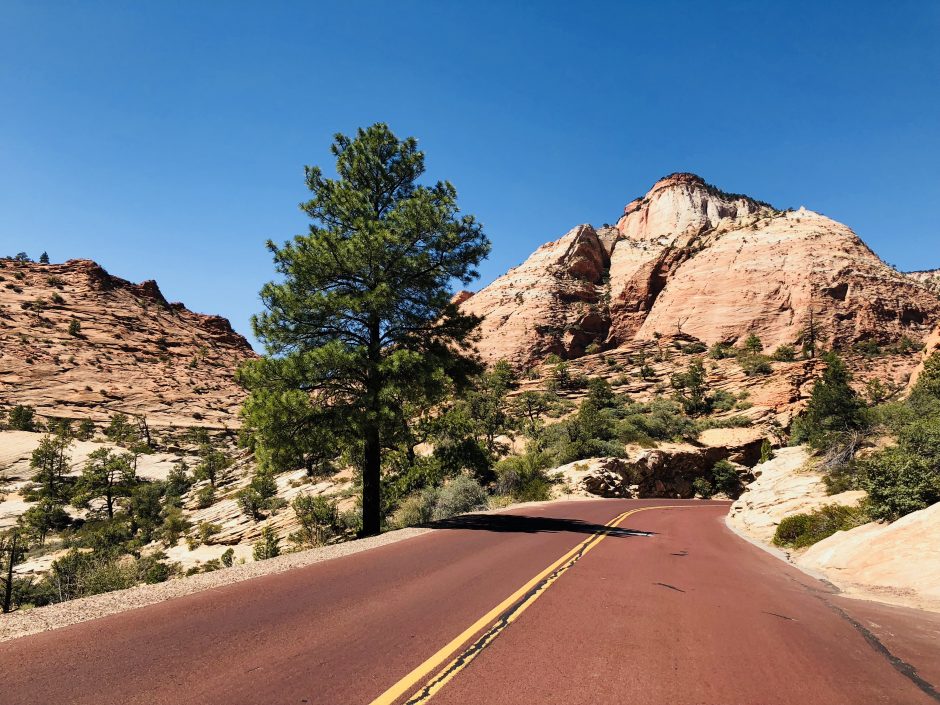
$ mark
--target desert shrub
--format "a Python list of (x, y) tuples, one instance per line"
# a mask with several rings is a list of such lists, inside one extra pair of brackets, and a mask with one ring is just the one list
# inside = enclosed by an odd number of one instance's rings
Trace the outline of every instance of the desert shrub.
[(268, 526), (263, 528), (261, 534), (261, 538), (253, 544), (253, 558), (257, 561), (265, 560), (276, 557), (280, 555), (280, 539), (276, 531), (273, 527)]
[(32, 431), (36, 430), (37, 426), (35, 419), (35, 412), (33, 407), (25, 405), (16, 405), (8, 412), (8, 426), (10, 430), (28, 431)]
[(705, 352), (709, 349), (702, 341), (694, 341), (680, 348), (682, 352), (689, 355), (696, 354), (700, 354)]
[(473, 478), (467, 475), (460, 475), (447, 482), (439, 491), (433, 511), (433, 519), (437, 520), (449, 518), (461, 514), (487, 508), (487, 495), (483, 487)]
[(870, 513), (876, 519), (894, 520), (909, 513), (920, 510), (940, 501), (940, 472), (936, 463), (936, 455), (932, 458), (919, 455), (904, 444), (885, 449), (858, 463), (856, 467), (861, 486), (869, 493)]
[(734, 409), (737, 400), (734, 395), (724, 390), (718, 390), (712, 394), (712, 406), (715, 411), (719, 411), (726, 412)]
[(522, 455), (509, 457), (499, 462), (496, 467), (497, 479), (495, 487), (497, 494), (509, 496), (515, 501), (540, 501), (550, 499), (551, 481), (544, 472), (545, 464), (544, 456), (536, 452), (529, 451)]
[(761, 451), (760, 462), (763, 463), (770, 461), (774, 458), (774, 454), (773, 447), (769, 440), (765, 438), (762, 443), (761, 447)]
[(851, 529), (866, 522), (868, 518), (864, 510), (859, 508), (833, 504), (824, 506), (809, 513), (793, 515), (783, 519), (777, 527), (773, 541), (778, 546), (794, 548), (802, 548), (810, 546), (840, 531)]
[(220, 562), (222, 566), (227, 568), (231, 567), (234, 563), (234, 549), (230, 547), (223, 552), (220, 557)]
[(593, 342), (586, 347), (584, 352), (586, 355), (590, 355), (598, 353), (601, 351), (601, 346), (597, 342)]
[(400, 528), (425, 524), (432, 520), (437, 497), (437, 488), (427, 488), (408, 496), (403, 500), (393, 516), (392, 521), (393, 525)]
[(264, 470), (258, 470), (253, 476), (248, 486), (237, 493), (236, 498), (242, 512), (253, 519), (258, 520), (263, 517), (263, 511), (273, 509), (272, 499), (277, 496), (277, 484), (271, 472)]
[(785, 344), (777, 348), (772, 355), (772, 359), (777, 361), (788, 362), (796, 360), (796, 351), (794, 346)]
[(716, 491), (724, 494), (732, 499), (736, 499), (741, 493), (743, 487), (741, 475), (733, 464), (726, 460), (720, 460), (713, 467), (710, 474), (710, 480)]
[(301, 494), (294, 498), (292, 507), (302, 528), (290, 536), (291, 540), (300, 545), (323, 545), (343, 530), (335, 500), (321, 495)]
[(717, 360), (722, 359), (730, 358), (735, 356), (735, 352), (732, 346), (726, 343), (719, 342), (712, 345), (708, 353), (710, 357)]
[(757, 353), (748, 352), (738, 355), (737, 359), (740, 366), (747, 376), (767, 375), (772, 373), (773, 369), (770, 360), (767, 356)]
[(744, 342), (742, 347), (745, 352), (754, 355), (761, 353), (764, 348), (762, 341), (757, 335), (752, 333), (748, 337)]
[(203, 509), (210, 507), (215, 501), (216, 494), (215, 489), (212, 485), (207, 485), (196, 492), (195, 499), (196, 497), (196, 508)]
[(76, 337), (80, 336), (81, 332), (81, 324), (79, 320), (72, 318), (70, 322), (68, 328), (68, 332), (70, 336)]
[(704, 477), (700, 477), (693, 480), (692, 485), (694, 493), (699, 496), (705, 499), (711, 498), (715, 493), (714, 487), (708, 479)]
[(164, 520), (158, 532), (159, 537), (165, 546), (169, 548), (177, 545), (180, 538), (191, 528), (191, 524), (184, 516), (178, 507), (171, 507), (166, 510)]

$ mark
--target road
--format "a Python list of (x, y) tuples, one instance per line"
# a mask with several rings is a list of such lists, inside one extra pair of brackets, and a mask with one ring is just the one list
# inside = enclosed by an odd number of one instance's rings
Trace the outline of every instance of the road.
[(723, 523), (728, 504), (661, 500), (602, 500), (550, 504), (451, 520), (440, 531), (312, 566), (239, 583), (112, 616), (0, 644), (0, 702), (56, 704), (352, 704), (433, 703), (437, 705), (513, 704), (852, 705), (936, 703), (940, 661), (940, 619), (932, 615), (840, 598), (827, 587), (732, 534)]

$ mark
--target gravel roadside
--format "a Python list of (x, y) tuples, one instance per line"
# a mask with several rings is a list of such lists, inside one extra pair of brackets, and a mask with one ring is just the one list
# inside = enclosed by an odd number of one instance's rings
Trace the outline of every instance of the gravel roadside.
[(231, 567), (156, 584), (139, 586), (36, 608), (0, 615), (0, 641), (5, 641), (106, 616), (206, 590), (262, 576), (278, 573), (409, 539), (434, 530), (427, 528), (407, 528), (385, 533), (374, 537), (285, 554), (272, 559), (235, 565)]

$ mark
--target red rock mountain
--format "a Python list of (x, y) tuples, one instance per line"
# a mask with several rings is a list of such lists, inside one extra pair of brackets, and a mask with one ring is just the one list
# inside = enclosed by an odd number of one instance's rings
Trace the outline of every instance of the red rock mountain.
[(886, 265), (846, 226), (806, 209), (782, 211), (744, 195), (725, 193), (692, 174), (674, 174), (656, 182), (646, 195), (629, 202), (615, 227), (577, 226), (558, 240), (541, 246), (523, 263), (462, 302), (464, 310), (484, 317), (480, 352), (489, 362), (503, 357), (523, 367), (554, 353), (566, 358), (579, 358), (592, 343), (605, 350), (663, 335), (688, 334), (708, 343), (735, 343), (755, 332), (768, 348), (797, 341), (810, 323), (825, 343), (843, 345), (867, 339), (888, 342), (905, 336), (921, 341), (940, 317), (940, 299), (927, 285)]
[(73, 260), (63, 264), (46, 265), (0, 259), (0, 408), (27, 403), (45, 417), (88, 418), (102, 422), (113, 412), (144, 414), (152, 426), (234, 426), (243, 394), (232, 375), (240, 362), (255, 355), (245, 338), (233, 331), (227, 319), (190, 312), (180, 303), (168, 303), (153, 280), (135, 284), (111, 275), (91, 260)]

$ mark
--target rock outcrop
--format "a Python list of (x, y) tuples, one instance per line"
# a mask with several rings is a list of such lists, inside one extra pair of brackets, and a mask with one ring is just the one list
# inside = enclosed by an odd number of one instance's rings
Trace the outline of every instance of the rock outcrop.
[(152, 426), (237, 426), (237, 411), (244, 395), (233, 379), (238, 364), (254, 355), (249, 343), (232, 329), (227, 319), (190, 312), (180, 303), (168, 303), (153, 280), (135, 284), (113, 276), (91, 260), (77, 260), (51, 265), (0, 259), (0, 408), (25, 403), (45, 417), (89, 418), (101, 422), (113, 411), (145, 415)]
[(847, 531), (838, 532), (811, 547), (796, 559), (797, 565), (824, 573), (829, 580), (850, 595), (925, 609), (940, 610), (940, 503), (910, 514), (892, 523), (869, 523)]
[(735, 343), (756, 332), (769, 349), (799, 341), (811, 326), (821, 345), (845, 345), (864, 340), (887, 342), (906, 337), (921, 341), (940, 317), (940, 299), (925, 284), (886, 265), (846, 226), (806, 209), (784, 211), (742, 195), (724, 193), (693, 174), (675, 174), (658, 181), (646, 195), (629, 203), (615, 228), (577, 227), (558, 240), (542, 246), (525, 262), (463, 302), (464, 310), (484, 317), (480, 350), (487, 361), (505, 358), (524, 368), (552, 353), (571, 359), (582, 356), (592, 345), (611, 350), (635, 340), (649, 340), (664, 334), (687, 333), (709, 344), (719, 342)]
[(809, 466), (809, 455), (804, 446), (777, 449), (774, 458), (755, 467), (753, 473), (756, 479), (746, 487), (744, 493), (732, 504), (727, 520), (730, 525), (745, 535), (768, 544), (772, 542), (777, 526), (784, 517), (809, 512), (828, 504), (855, 506), (866, 496), (862, 491), (851, 491), (829, 496), (821, 474)]

